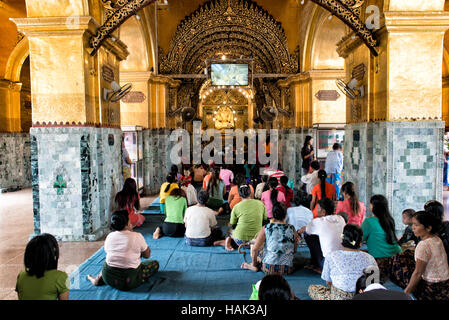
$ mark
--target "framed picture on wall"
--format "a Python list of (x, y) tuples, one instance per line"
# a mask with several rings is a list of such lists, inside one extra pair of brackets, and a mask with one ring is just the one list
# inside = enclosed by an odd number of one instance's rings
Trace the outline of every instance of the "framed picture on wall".
[(334, 143), (340, 143), (344, 149), (344, 136), (345, 132), (344, 130), (330, 129), (318, 129), (317, 132), (317, 159), (326, 159), (328, 152), (332, 150)]

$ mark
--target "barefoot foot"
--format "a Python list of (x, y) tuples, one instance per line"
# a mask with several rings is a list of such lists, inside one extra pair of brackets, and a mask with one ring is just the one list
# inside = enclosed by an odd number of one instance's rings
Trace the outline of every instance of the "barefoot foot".
[(153, 234), (153, 239), (159, 239), (161, 236), (161, 231), (160, 227), (157, 227), (154, 233)]
[(241, 267), (242, 269), (246, 269), (256, 272), (258, 272), (258, 268), (255, 266), (251, 264), (249, 264), (245, 262), (243, 263), (242, 263)]

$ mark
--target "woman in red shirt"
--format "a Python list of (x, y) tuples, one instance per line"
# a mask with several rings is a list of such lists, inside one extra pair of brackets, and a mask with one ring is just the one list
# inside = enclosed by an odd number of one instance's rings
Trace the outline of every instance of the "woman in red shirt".
[(313, 187), (312, 192), (312, 198), (310, 208), (313, 212), (313, 217), (316, 218), (317, 216), (317, 204), (319, 200), (326, 197), (332, 200), (336, 200), (336, 194), (335, 187), (331, 184), (326, 181), (327, 177), (326, 171), (322, 169), (318, 171), (318, 178), (321, 182)]
[(287, 186), (289, 180), (287, 176), (286, 177), (285, 175), (280, 177), (280, 184), (276, 189), (284, 193), (285, 199), (285, 204), (287, 209), (291, 207), (291, 202), (292, 202), (294, 197), (294, 193), (292, 189)]
[(131, 178), (126, 179), (122, 190), (116, 195), (115, 200), (117, 206), (117, 210), (126, 210), (129, 215), (129, 220), (133, 227), (139, 227), (145, 222), (145, 218), (142, 214), (138, 214), (135, 210), (140, 210), (140, 196), (137, 191), (136, 181)]
[(354, 183), (350, 182), (346, 182), (342, 187), (341, 191), (344, 197), (344, 201), (339, 201), (337, 205), (336, 211), (337, 213), (342, 211), (347, 213), (349, 215), (349, 219), (347, 224), (361, 225), (364, 219), (365, 215), (365, 207), (364, 203), (360, 201), (357, 194), (355, 191)]

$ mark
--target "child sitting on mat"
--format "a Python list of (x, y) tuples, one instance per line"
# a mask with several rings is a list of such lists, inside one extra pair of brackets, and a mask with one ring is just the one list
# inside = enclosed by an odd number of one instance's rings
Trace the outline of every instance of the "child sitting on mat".
[(158, 271), (159, 267), (158, 261), (153, 260), (149, 260), (142, 262), (141, 258), (148, 259), (151, 254), (150, 249), (141, 233), (133, 232), (131, 224), (126, 210), (113, 212), (111, 219), (111, 229), (114, 231), (108, 235), (105, 241), (104, 248), (106, 255), (106, 261), (100, 274), (95, 277), (88, 275), (87, 278), (93, 285), (98, 286), (106, 284), (116, 289), (123, 291), (128, 291), (137, 288), (143, 283), (148, 281), (150, 277)]
[(58, 270), (59, 248), (56, 239), (51, 234), (43, 234), (36, 236), (30, 240), (26, 247), (24, 256), (25, 270), (20, 272), (17, 278), (16, 289), (19, 300), (69, 300), (68, 275), (64, 272)]

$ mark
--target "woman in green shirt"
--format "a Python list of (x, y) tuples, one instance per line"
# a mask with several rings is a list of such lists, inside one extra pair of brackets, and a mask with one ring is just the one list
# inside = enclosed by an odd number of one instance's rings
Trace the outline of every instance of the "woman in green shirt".
[(230, 222), (231, 227), (233, 230), (232, 235), (223, 240), (214, 242), (214, 246), (224, 246), (227, 251), (232, 251), (241, 245), (247, 243), (256, 237), (257, 234), (261, 229), (264, 223), (268, 220), (266, 208), (262, 201), (251, 199), (251, 194), (252, 192), (250, 186), (244, 184), (239, 187), (239, 194), (242, 199), (242, 201), (235, 205), (231, 213)]
[(390, 274), (391, 265), (393, 256), (402, 251), (395, 233), (395, 223), (390, 213), (388, 206), (388, 200), (382, 195), (374, 195), (370, 200), (370, 208), (373, 213), (373, 216), (365, 219), (361, 226), (363, 233), (363, 240), (366, 241), (368, 248), (368, 253), (374, 257), (379, 267), (381, 275), (381, 281), (387, 280)]
[(24, 258), (25, 270), (20, 272), (17, 278), (16, 289), (19, 300), (69, 300), (68, 275), (64, 272), (58, 270), (59, 248), (56, 239), (51, 234), (43, 234), (36, 236), (30, 240), (26, 247)]
[(187, 208), (187, 199), (186, 195), (185, 190), (178, 188), (172, 190), (169, 196), (165, 200), (165, 209), (166, 217), (164, 223), (160, 226), (158, 226), (153, 234), (153, 239), (158, 239), (163, 236), (176, 237), (184, 237), (185, 232), (184, 217), (185, 212)]

